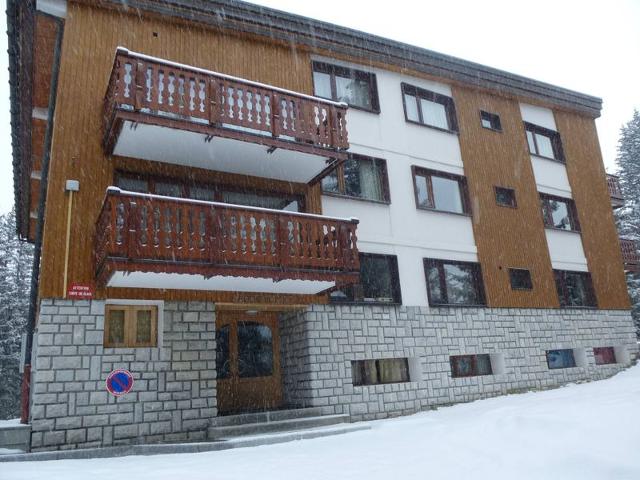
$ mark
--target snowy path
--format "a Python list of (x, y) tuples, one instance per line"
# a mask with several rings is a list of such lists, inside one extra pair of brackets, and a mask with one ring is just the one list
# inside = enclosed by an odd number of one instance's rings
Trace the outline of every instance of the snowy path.
[(276, 445), (206, 453), (104, 459), (17, 463), (0, 463), (0, 479), (60, 479), (71, 480), (129, 478), (137, 480), (184, 479), (336, 480), (340, 479), (395, 480), (420, 479), (563, 479), (597, 480), (640, 479), (640, 365), (611, 379), (588, 384), (574, 385), (556, 390), (491, 399), (392, 420), (374, 422), (372, 430), (325, 438)]

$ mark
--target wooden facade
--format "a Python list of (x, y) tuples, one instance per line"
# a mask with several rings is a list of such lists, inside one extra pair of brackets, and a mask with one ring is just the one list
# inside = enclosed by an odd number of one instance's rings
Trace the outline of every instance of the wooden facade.
[[(487, 305), (491, 307), (554, 308), (559, 307), (551, 265), (537, 190), (518, 102), (465, 88), (453, 87), (453, 93), (460, 127), (459, 138), (473, 215), (473, 228), (486, 291)], [(533, 290), (514, 290), (510, 287), (509, 268), (530, 269), (533, 282)], [(495, 187), (506, 187), (515, 190), (517, 208), (497, 205)], [(503, 131), (496, 131), (481, 127), (480, 110), (499, 114)]]
[[(108, 155), (103, 148), (104, 103), (117, 46), (306, 94), (312, 94), (311, 53), (382, 68), (435, 81), (442, 79), (412, 70), (409, 62), (404, 68), (277, 41), (153, 16), (144, 17), (113, 9), (104, 9), (69, 1), (65, 25), (45, 219), (40, 298), (60, 298), (66, 292), (63, 284), (65, 223), (68, 195), (64, 190), (65, 180), (73, 178), (81, 183), (73, 204), (69, 282), (93, 284), (95, 269), (93, 258), (95, 226), (107, 189), (113, 182), (117, 170), (208, 181), (303, 194), (308, 213), (322, 213), (320, 186), (289, 183), (181, 167)], [(447, 80), (452, 86), (458, 116), (460, 145), (469, 186), (474, 232), (490, 307), (555, 308), (558, 302), (535, 182), (518, 101), (554, 108), (567, 159), (567, 168), (583, 231), (583, 242), (600, 308), (629, 308), (619, 245), (615, 232), (593, 118), (568, 112), (543, 102), (491, 92)], [(245, 294), (224, 292), (144, 290), (145, 299), (200, 300), (261, 305), (323, 303), (327, 298), (311, 296)], [(530, 292), (510, 289), (508, 268), (530, 269), (535, 287)], [(515, 188), (518, 208), (512, 209), (496, 205), (495, 186)], [(479, 109), (499, 114), (504, 128), (501, 133), (480, 127)], [(136, 289), (97, 288), (97, 297), (134, 298), (141, 296)]]

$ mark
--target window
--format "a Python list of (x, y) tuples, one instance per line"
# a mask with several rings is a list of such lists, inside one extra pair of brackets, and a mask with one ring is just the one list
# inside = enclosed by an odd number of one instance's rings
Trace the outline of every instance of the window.
[(380, 111), (379, 107), (376, 80), (375, 74), (361, 71), (350, 68), (318, 62), (313, 62), (313, 72), (314, 94), (319, 97), (344, 102), (353, 107), (377, 113)]
[(360, 253), (360, 284), (350, 286), (331, 292), (330, 297), (331, 301), (336, 302), (352, 302), (401, 303), (401, 296), (398, 271), (397, 260), (396, 256)]
[(497, 131), (501, 131), (501, 124), (499, 115), (481, 110), (480, 113), (481, 120), (481, 124), (484, 128)]
[(364, 360), (352, 361), (352, 374), (354, 386), (358, 386), (382, 384), (408, 382), (410, 381), (408, 358), (395, 358), (393, 359)]
[(217, 329), (216, 334), (216, 371), (217, 379), (225, 379), (231, 377), (230, 348), (230, 325), (225, 325)]
[(490, 357), (488, 354), (480, 354), (476, 355), (464, 355), (450, 356), (450, 361), (452, 373), (452, 377), (466, 377), (486, 375), (492, 375), (493, 373)]
[(481, 274), (480, 266), (476, 263), (431, 259), (425, 259), (424, 263), (427, 282), (428, 297), (430, 305), (484, 305), (484, 291)]
[(181, 198), (186, 198), (204, 201), (212, 201), (280, 210), (295, 211), (304, 211), (304, 196), (290, 193), (267, 191), (256, 189), (249, 190), (230, 185), (215, 185), (167, 177), (137, 175), (132, 173), (117, 172), (115, 184), (123, 190)]
[(354, 155), (350, 155), (348, 159), (334, 170), (322, 180), (322, 189), (324, 193), (340, 195), (367, 200), (389, 203), (390, 199), (386, 162), (382, 159)]
[(158, 307), (154, 305), (114, 305), (108, 304), (105, 308), (105, 319), (104, 338), (103, 343), (104, 347), (155, 347), (157, 344), (157, 335)]
[(546, 228), (550, 228), (573, 231), (580, 231), (580, 227), (574, 201), (570, 199), (543, 194), (540, 194), (541, 204), (543, 216), (544, 224)]
[(549, 369), (554, 369), (569, 368), (576, 367), (576, 364), (573, 349), (561, 349), (559, 350), (550, 350), (546, 352), (547, 361)]
[(509, 275), (511, 287), (514, 290), (531, 290), (533, 287), (532, 283), (531, 274), (529, 270), (525, 269), (517, 269), (509, 268)]
[(271, 376), (273, 372), (273, 342), (271, 329), (266, 325), (254, 322), (238, 322), (238, 373), (240, 378), (249, 378)]
[(597, 307), (597, 302), (593, 288), (590, 274), (587, 272), (566, 271), (554, 270), (555, 277), (558, 295), (561, 307)]
[(617, 362), (615, 354), (615, 351), (613, 347), (594, 347), (593, 351), (596, 365), (601, 365), (618, 363)]
[(531, 154), (550, 159), (564, 162), (564, 157), (560, 137), (558, 132), (539, 126), (524, 122), (528, 146)]
[(467, 191), (466, 179), (464, 177), (448, 173), (424, 169), (414, 166), (412, 168), (414, 184), (414, 192), (417, 207), (421, 209), (434, 210), (453, 213), (466, 214), (470, 213)]
[(454, 103), (452, 98), (447, 96), (406, 84), (402, 83), (401, 87), (406, 121), (417, 123), (427, 126), (448, 131), (457, 131), (457, 123)]
[(516, 208), (517, 206), (516, 198), (514, 189), (503, 187), (497, 187), (496, 185), (495, 189), (496, 203), (501, 206)]

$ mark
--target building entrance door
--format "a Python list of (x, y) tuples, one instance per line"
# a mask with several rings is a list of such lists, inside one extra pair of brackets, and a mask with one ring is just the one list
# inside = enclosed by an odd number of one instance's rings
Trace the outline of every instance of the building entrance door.
[(267, 410), (278, 408), (282, 402), (282, 381), (281, 376), (279, 335), (277, 323), (277, 312), (262, 312), (252, 315), (237, 311), (219, 311), (216, 317), (217, 328), (216, 335), (217, 406), (220, 414)]

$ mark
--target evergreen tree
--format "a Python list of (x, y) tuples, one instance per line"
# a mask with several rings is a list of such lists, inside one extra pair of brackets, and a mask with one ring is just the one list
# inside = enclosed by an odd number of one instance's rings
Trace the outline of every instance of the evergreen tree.
[(0, 215), (0, 376), (3, 380), (0, 384), (0, 419), (19, 417), (20, 409), (20, 394), (21, 376), (19, 372), (21, 337), (25, 330), (28, 311), (33, 246), (18, 239), (16, 231), (15, 212), (13, 211), (5, 215)]
[[(625, 125), (621, 129), (618, 147), (617, 163), (619, 168), (620, 184), (625, 200), (625, 205), (616, 211), (616, 215), (620, 236), (634, 240), (640, 247), (640, 112), (635, 110), (632, 119)], [(640, 273), (627, 274), (627, 283), (632, 305), (632, 314), (635, 321), (638, 335), (640, 338)]]

